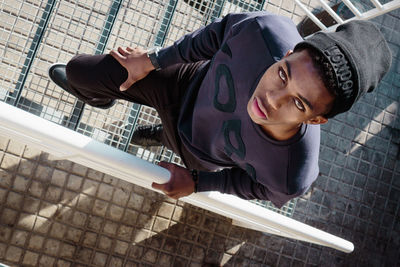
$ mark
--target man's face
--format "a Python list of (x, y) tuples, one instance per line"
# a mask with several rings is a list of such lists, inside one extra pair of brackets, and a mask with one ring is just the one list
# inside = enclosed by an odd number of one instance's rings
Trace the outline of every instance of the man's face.
[(303, 123), (319, 124), (328, 121), (321, 114), (327, 113), (333, 102), (334, 98), (324, 85), (317, 72), (306, 49), (301, 51), (293, 53), (289, 51), (284, 58), (267, 69), (256, 88), (248, 103), (247, 110), (252, 120), (265, 128), (279, 126), (283, 129), (292, 127), (296, 128)]

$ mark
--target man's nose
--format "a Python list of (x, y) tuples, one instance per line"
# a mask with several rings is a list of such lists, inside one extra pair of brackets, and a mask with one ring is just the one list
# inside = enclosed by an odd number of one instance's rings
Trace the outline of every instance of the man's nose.
[(268, 102), (271, 107), (272, 108), (276, 110), (280, 108), (285, 102), (287, 98), (287, 94), (286, 90), (274, 90), (266, 92), (266, 97)]

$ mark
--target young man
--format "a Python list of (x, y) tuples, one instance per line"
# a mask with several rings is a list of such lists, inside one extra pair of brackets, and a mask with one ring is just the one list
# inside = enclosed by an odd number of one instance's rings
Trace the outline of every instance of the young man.
[(119, 48), (108, 55), (89, 56), (80, 55), (72, 59), (67, 65), (55, 65), (49, 69), (50, 77), (59, 85), (90, 105), (102, 108), (110, 107), (115, 99), (123, 99), (151, 106), (157, 109), (164, 127), (142, 129), (134, 136), (140, 142), (140, 134), (151, 135), (142, 137), (156, 139), (160, 134), (162, 143), (181, 156), (187, 169), (168, 163), (159, 163), (171, 172), (171, 179), (165, 184), (153, 183), (153, 187), (162, 191), (170, 197), (177, 198), (201, 191), (217, 191), (233, 194), (245, 199), (266, 199), (280, 207), (289, 200), (306, 192), (318, 175), (318, 162), (320, 135), (319, 124), (326, 123), (327, 119), (348, 110), (361, 95), (374, 89), (390, 67), (390, 51), (380, 32), (371, 22), (355, 21), (339, 27), (335, 33), (319, 33), (305, 41), (299, 35), (294, 24), (287, 18), (264, 12), (229, 14), (224, 18), (183, 37), (173, 45), (157, 51), (146, 52), (138, 48)]

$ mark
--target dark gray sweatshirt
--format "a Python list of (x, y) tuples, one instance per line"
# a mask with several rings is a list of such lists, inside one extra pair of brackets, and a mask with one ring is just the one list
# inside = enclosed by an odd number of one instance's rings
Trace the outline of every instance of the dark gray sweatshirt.
[(189, 88), (180, 116), (178, 124), (179, 133), (183, 143), (204, 166), (213, 171), (199, 173), (198, 191), (217, 191), (233, 194), (245, 199), (256, 199), (269, 200), (279, 208), (289, 200), (304, 193), (318, 176), (318, 159), (320, 139), (320, 127), (312, 125), (303, 125), (300, 131), (288, 141), (277, 141), (267, 136), (250, 118), (247, 112), (247, 104), (262, 75), (273, 64), (280, 59), (302, 39), (290, 19), (265, 12), (255, 12), (253, 13), (229, 14), (223, 19), (217, 20), (209, 25), (183, 37), (172, 45), (159, 51), (159, 63), (162, 68), (178, 63), (186, 63), (207, 60)]

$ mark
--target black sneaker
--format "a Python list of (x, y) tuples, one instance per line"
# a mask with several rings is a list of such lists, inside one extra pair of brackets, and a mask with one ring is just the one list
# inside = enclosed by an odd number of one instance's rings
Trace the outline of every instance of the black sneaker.
[(50, 79), (56, 84), (64, 90), (78, 98), (78, 99), (91, 106), (102, 109), (107, 109), (113, 106), (117, 102), (113, 99), (107, 98), (89, 98), (84, 96), (76, 90), (70, 87), (68, 83), (66, 72), (66, 64), (60, 63), (55, 63), (50, 67), (48, 71)]
[(162, 138), (163, 128), (162, 124), (159, 124), (155, 125), (141, 125), (137, 126), (132, 136), (131, 141), (133, 144), (145, 147), (152, 146), (162, 146)]

